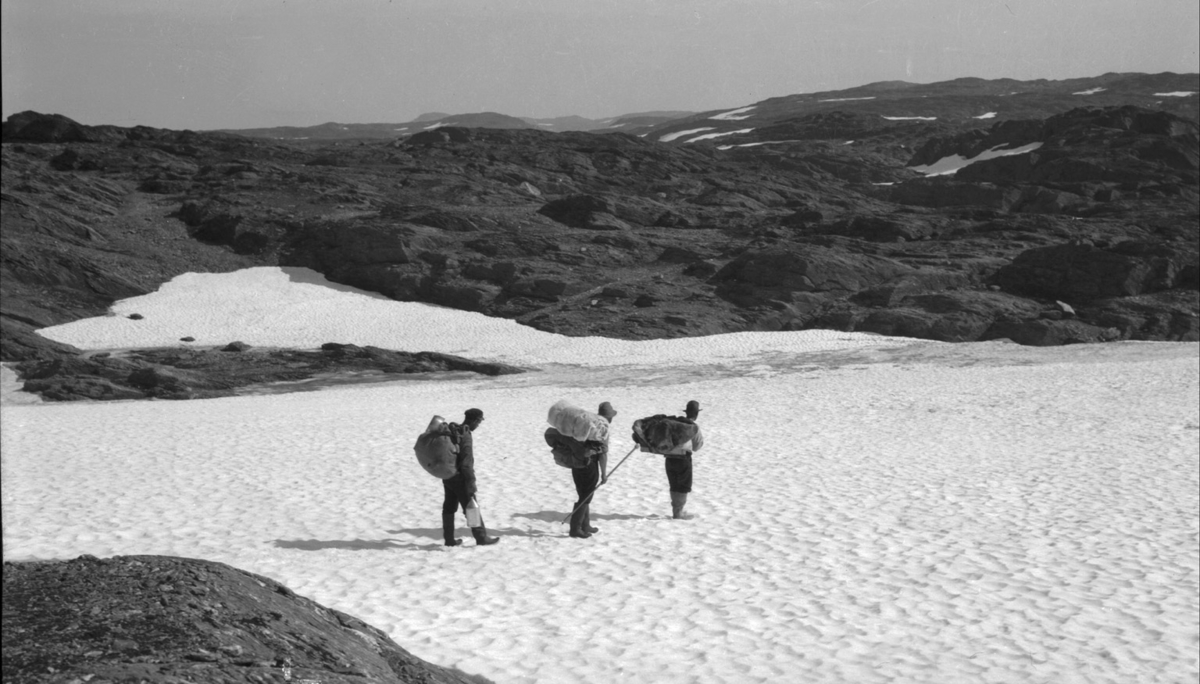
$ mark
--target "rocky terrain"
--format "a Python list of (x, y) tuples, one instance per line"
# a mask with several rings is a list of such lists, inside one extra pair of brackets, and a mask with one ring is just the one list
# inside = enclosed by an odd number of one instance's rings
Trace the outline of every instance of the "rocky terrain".
[(274, 580), (212, 561), (162, 556), (118, 556), (105, 559), (85, 555), (71, 561), (3, 563), (3, 663), (0, 668), (4, 682), (70, 684), (214, 682), (256, 684), (292, 682), (422, 684), (486, 684), (486, 679), (426, 663), (407, 652), (381, 631), (353, 617), (299, 596)]
[[(149, 292), (179, 273), (274, 265), (311, 267), (330, 280), (386, 295), (486, 313), (562, 334), (647, 339), (754, 330), (841, 329), (959, 342), (1007, 338), (1032, 346), (1118, 340), (1199, 340), (1198, 227), (1200, 194), (1196, 75), (1111, 74), (1063, 82), (961, 81), (927, 85), (877, 84), (849, 91), (777, 99), (652, 127), (643, 136), (443, 126), (395, 138), (351, 141), (272, 141), (229, 134), (83, 125), (61, 116), (28, 112), (12, 116), (3, 126), (0, 334), (4, 361), (25, 361), (20, 373), (78, 353), (36, 336), (37, 328), (104, 313), (113, 300)], [(928, 176), (915, 169), (946, 158), (1021, 148), (1032, 151), (974, 162), (953, 175)], [(180, 375), (162, 358), (141, 357), (141, 374)], [(128, 387), (115, 371), (92, 368), (92, 374)]]
[(360, 382), (365, 379), (409, 374), (460, 371), (491, 375), (521, 373), (523, 369), (503, 364), (477, 361), (433, 352), (404, 352), (328, 342), (319, 350), (257, 349), (236, 341), (222, 347), (149, 348), (29, 360), (15, 364), (15, 369), (24, 380), (24, 391), (36, 393), (48, 400), (180, 399), (212, 398), (237, 394), (248, 389), (259, 392), (315, 388), (340, 382)]

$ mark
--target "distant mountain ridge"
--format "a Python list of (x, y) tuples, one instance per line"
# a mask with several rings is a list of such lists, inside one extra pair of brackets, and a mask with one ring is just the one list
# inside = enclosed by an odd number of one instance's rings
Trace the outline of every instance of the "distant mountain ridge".
[(401, 123), (344, 124), (333, 122), (307, 127), (284, 126), (252, 129), (220, 129), (212, 132), (236, 134), (249, 137), (282, 140), (314, 140), (391, 139), (408, 136), (424, 131), (449, 126), (473, 128), (516, 129), (535, 129), (552, 132), (585, 131), (606, 131), (639, 132), (694, 113), (686, 111), (657, 111), (630, 114), (598, 120), (577, 116), (542, 118), (516, 117), (494, 112), (487, 112), (451, 115), (439, 112), (424, 113), (412, 121)]
[(410, 122), (394, 123), (340, 124), (332, 122), (310, 127), (285, 126), (249, 129), (223, 129), (216, 131), (258, 138), (298, 140), (395, 139), (444, 126), (508, 129), (529, 128), (552, 132), (583, 131), (628, 133), (662, 142), (683, 143), (707, 141), (719, 145), (755, 144), (769, 141), (779, 131), (770, 127), (799, 117), (836, 110), (880, 117), (881, 121), (911, 120), (952, 125), (956, 129), (986, 127), (998, 121), (1043, 118), (1081, 106), (1105, 107), (1131, 105), (1163, 111), (1195, 121), (1200, 119), (1200, 74), (1164, 73), (1155, 74), (1133, 73), (1109, 73), (1098, 76), (1058, 80), (1032, 80), (965, 78), (926, 84), (897, 81), (884, 81), (838, 90), (780, 96), (745, 105), (704, 112), (650, 111), (594, 120), (576, 115), (545, 118), (519, 117), (493, 112), (458, 114), (426, 112)]
[(776, 97), (736, 108), (703, 112), (661, 124), (641, 134), (658, 142), (684, 143), (707, 141), (712, 144), (733, 146), (777, 141), (778, 126), (809, 115), (838, 111), (861, 116), (877, 116), (881, 122), (909, 120), (950, 126), (955, 129), (984, 128), (1004, 120), (1041, 119), (1079, 107), (1135, 106), (1167, 112), (1194, 121), (1200, 120), (1200, 74), (1174, 74), (1110, 73), (1099, 76), (1055, 81), (967, 78), (927, 84), (887, 81), (839, 90)]

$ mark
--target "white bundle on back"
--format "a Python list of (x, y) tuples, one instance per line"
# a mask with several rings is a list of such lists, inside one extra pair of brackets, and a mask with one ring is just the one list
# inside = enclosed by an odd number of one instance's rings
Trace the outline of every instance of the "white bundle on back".
[(590, 412), (576, 406), (565, 400), (560, 400), (550, 407), (548, 414), (547, 422), (561, 433), (579, 441), (607, 441), (608, 436), (609, 424), (605, 418), (595, 413)]

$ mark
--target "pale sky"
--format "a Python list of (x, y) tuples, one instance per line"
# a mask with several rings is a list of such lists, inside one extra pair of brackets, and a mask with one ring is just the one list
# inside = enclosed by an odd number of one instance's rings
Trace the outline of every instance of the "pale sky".
[(959, 77), (1061, 79), (1121, 72), (1200, 72), (1200, 10), (1195, 0), (609, 0), (367, 0), (318, 2), (314, 0), (5, 0), (2, 5), (3, 116), (29, 109), (66, 115), (83, 123), (198, 129), (407, 121), (427, 111), (458, 113), (496, 111), (515, 116), (549, 117), (574, 114), (594, 118), (652, 110), (707, 110), (740, 107), (771, 97), (846, 88), (884, 80), (935, 82)]

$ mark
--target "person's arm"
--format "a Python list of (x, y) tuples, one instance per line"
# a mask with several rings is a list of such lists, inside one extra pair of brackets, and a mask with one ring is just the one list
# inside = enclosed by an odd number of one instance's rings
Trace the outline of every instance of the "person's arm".
[(604, 484), (607, 482), (608, 474), (608, 451), (607, 446), (598, 458), (601, 472), (601, 479), (600, 484)]

